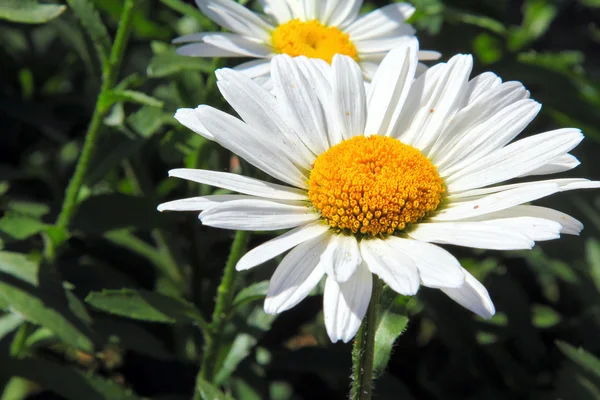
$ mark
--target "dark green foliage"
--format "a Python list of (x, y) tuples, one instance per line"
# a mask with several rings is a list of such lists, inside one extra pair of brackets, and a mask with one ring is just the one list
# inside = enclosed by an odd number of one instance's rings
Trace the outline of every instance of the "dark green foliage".
[[(67, 230), (54, 226), (84, 142), (124, 3), (110, 0), (70, 0), (63, 2), (28, 0), (0, 0), (0, 249), (0, 400), (41, 399), (93, 400), (178, 399), (347, 399), (351, 369), (351, 344), (331, 344), (325, 334), (320, 293), (277, 317), (265, 314), (261, 307), (276, 260), (238, 275), (231, 313), (225, 316), (211, 382), (196, 378), (220, 282), (234, 233), (201, 226), (195, 213), (158, 214), (156, 206), (166, 200), (224, 192), (207, 186), (166, 178), (171, 168), (206, 168), (223, 171), (239, 168), (247, 175), (258, 173), (216, 145), (180, 126), (173, 117), (176, 109), (205, 103), (230, 111), (217, 90), (213, 70), (239, 62), (176, 56), (173, 37), (216, 27), (188, 0), (140, 0), (132, 15), (132, 35), (115, 85), (98, 101), (103, 114), (98, 142)], [(384, 289), (375, 347), (375, 399), (600, 399), (600, 197), (593, 192), (561, 194), (538, 203), (572, 214), (587, 226), (582, 235), (541, 244), (529, 252), (483, 252), (457, 248), (450, 249), (490, 291), (498, 312), (489, 322), (474, 316), (437, 291), (424, 289), (411, 300)], [(417, 27), (422, 48), (441, 51), (445, 60), (457, 53), (474, 53), (476, 74), (490, 69), (506, 80), (521, 80), (545, 108), (524, 135), (570, 126), (580, 127), (588, 139), (573, 152), (583, 164), (569, 175), (600, 179), (597, 155), (600, 150), (600, 2), (596, 0), (447, 0), (413, 0), (418, 10), (411, 22)], [(271, 235), (255, 234), (250, 238), (250, 248), (270, 239)], [(363, 9), (375, 9), (389, 1), (367, 1)], [(56, 243), (56, 254), (48, 254), (49, 243)]]

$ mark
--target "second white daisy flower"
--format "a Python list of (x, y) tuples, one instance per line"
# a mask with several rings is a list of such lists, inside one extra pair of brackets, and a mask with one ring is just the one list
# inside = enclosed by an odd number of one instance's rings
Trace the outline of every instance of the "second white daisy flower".
[(331, 65), (321, 60), (276, 56), (272, 62), (273, 94), (241, 73), (227, 69), (216, 71), (220, 91), (242, 120), (208, 106), (178, 110), (176, 118), (192, 130), (218, 143), (286, 185), (276, 184), (224, 172), (184, 169), (171, 170), (169, 175), (234, 191), (241, 194), (207, 196), (173, 201), (159, 206), (159, 210), (198, 211), (204, 225), (237, 230), (291, 230), (249, 251), (237, 264), (239, 271), (251, 268), (290, 250), (272, 276), (264, 310), (277, 314), (296, 305), (326, 276), (324, 295), (325, 324), (331, 341), (348, 341), (354, 336), (366, 312), (371, 295), (373, 273), (397, 292), (413, 296), (421, 285), (438, 288), (461, 305), (488, 319), (496, 312), (486, 289), (437, 243), (484, 249), (530, 249), (536, 241), (555, 239), (562, 233), (578, 234), (583, 227), (577, 220), (556, 210), (524, 204), (560, 191), (600, 187), (599, 183), (581, 179), (555, 179), (499, 185), (505, 181), (528, 176), (555, 173), (575, 168), (579, 163), (569, 152), (584, 138), (578, 129), (561, 129), (513, 141), (541, 109), (519, 82), (503, 82), (496, 75), (487, 72), (469, 80), (473, 58), (459, 54), (446, 63), (438, 64), (415, 79), (419, 53), (416, 39), (406, 39), (402, 46), (392, 51), (383, 61), (367, 94), (359, 67), (350, 57), (335, 55)]

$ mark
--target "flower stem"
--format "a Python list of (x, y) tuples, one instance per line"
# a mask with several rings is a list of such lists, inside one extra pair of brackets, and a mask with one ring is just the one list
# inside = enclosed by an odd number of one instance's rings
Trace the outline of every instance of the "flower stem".
[(93, 114), (86, 136), (79, 160), (76, 166), (74, 174), (66, 190), (65, 196), (61, 210), (55, 225), (62, 230), (66, 230), (76, 209), (77, 199), (90, 163), (98, 138), (103, 118), (109, 110), (104, 101), (110, 90), (114, 87), (129, 35), (131, 27), (131, 23), (136, 0), (125, 0), (118, 28), (108, 61), (103, 65), (102, 83)]
[(382, 283), (378, 277), (373, 274), (373, 288), (367, 314), (363, 320), (358, 332), (356, 338), (352, 355), (353, 365), (353, 381), (351, 393), (351, 400), (370, 400), (372, 396), (373, 368), (375, 338), (377, 323), (377, 314), (379, 306), (379, 301), (382, 290)]
[[(237, 275), (235, 266), (246, 250), (247, 241), (249, 234), (244, 231), (237, 231), (229, 255), (225, 268), (222, 280), (218, 288), (216, 302), (212, 317), (212, 321), (210, 325), (209, 334), (206, 339), (200, 370), (197, 377), (201, 380), (212, 382), (214, 376), (214, 369), (220, 344), (220, 338), (233, 302), (235, 281)], [(199, 392), (196, 389), (196, 397)]]

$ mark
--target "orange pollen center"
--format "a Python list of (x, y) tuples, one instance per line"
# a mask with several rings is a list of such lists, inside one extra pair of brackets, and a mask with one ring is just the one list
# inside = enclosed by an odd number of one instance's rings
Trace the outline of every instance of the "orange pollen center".
[(389, 137), (374, 135), (369, 137), (359, 136), (344, 141), (318, 156), (310, 173), (308, 196), (313, 205), (333, 229), (349, 233), (371, 236), (386, 236), (402, 230), (409, 224), (418, 222), (437, 208), (445, 192), (445, 186), (434, 165), (416, 148)]
[(349, 40), (349, 36), (336, 27), (326, 26), (315, 20), (305, 22), (295, 19), (287, 22), (278, 26), (272, 34), (272, 44), (276, 52), (287, 54), (293, 57), (298, 56), (305, 56), (309, 58), (320, 58), (331, 64), (334, 54), (340, 54), (347, 55), (358, 61), (356, 46)]

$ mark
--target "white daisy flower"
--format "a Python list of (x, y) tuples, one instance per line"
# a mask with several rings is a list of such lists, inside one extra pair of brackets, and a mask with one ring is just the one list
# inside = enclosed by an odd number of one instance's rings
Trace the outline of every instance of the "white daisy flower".
[(536, 241), (555, 239), (562, 233), (578, 235), (583, 224), (558, 210), (524, 204), (561, 191), (600, 187), (600, 182), (572, 178), (502, 183), (509, 180), (570, 170), (580, 164), (569, 152), (584, 138), (579, 130), (568, 127), (512, 141), (541, 110), (520, 82), (504, 82), (490, 71), (470, 79), (472, 56), (460, 55), (431, 68), (415, 79), (418, 60), (418, 41), (410, 38), (386, 57), (366, 93), (359, 67), (350, 57), (335, 55), (332, 64), (303, 57), (276, 56), (272, 63), (274, 95), (240, 72), (227, 69), (217, 71), (219, 90), (242, 119), (207, 106), (178, 110), (175, 117), (185, 126), (218, 143), (284, 184), (273, 183), (229, 173), (205, 170), (177, 169), (169, 172), (173, 176), (229, 190), (240, 194), (204, 196), (162, 203), (158, 210), (201, 211), (199, 217), (204, 225), (235, 230), (291, 230), (249, 251), (237, 264), (238, 271), (250, 269), (289, 250), (273, 274), (264, 307), (268, 313), (280, 313), (300, 303), (325, 275), (324, 302), (325, 324), (331, 341), (348, 341), (355, 335), (368, 307), (374, 273), (399, 294), (414, 295), (421, 285), (440, 289), (459, 304), (487, 319), (496, 312), (485, 287), (460, 265), (456, 258), (437, 244), (501, 250), (530, 249)]
[[(416, 10), (409, 3), (394, 3), (359, 17), (362, 0), (266, 0), (260, 1), (266, 15), (257, 14), (232, 0), (195, 0), (199, 7), (206, 16), (231, 32), (203, 32), (176, 38), (173, 43), (191, 43), (178, 48), (178, 54), (202, 57), (249, 57), (258, 59), (240, 64), (235, 69), (266, 83), (270, 70), (270, 59), (277, 54), (318, 58), (330, 63), (335, 54), (348, 55), (360, 64), (366, 77), (369, 81), (384, 56), (403, 39), (414, 35), (414, 28), (405, 22)], [(441, 54), (433, 51), (421, 51), (418, 56), (422, 60), (436, 60)]]

